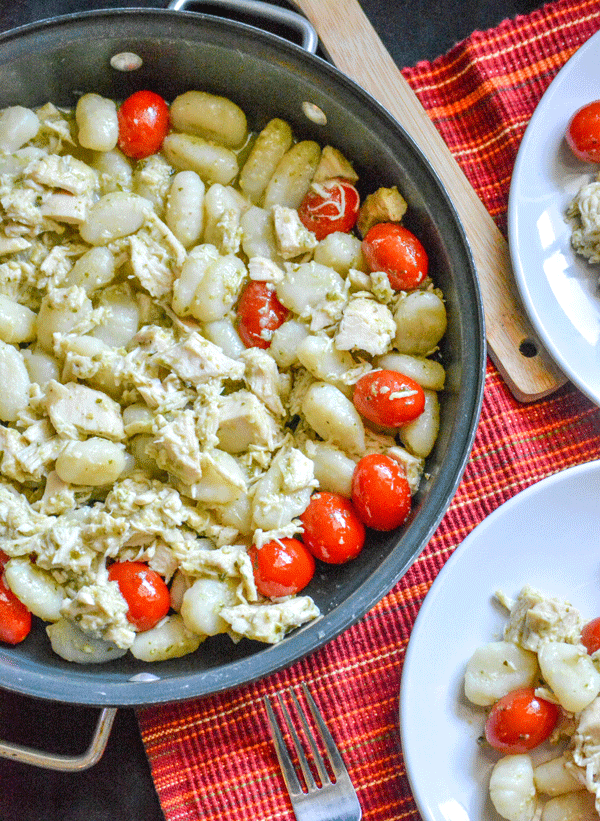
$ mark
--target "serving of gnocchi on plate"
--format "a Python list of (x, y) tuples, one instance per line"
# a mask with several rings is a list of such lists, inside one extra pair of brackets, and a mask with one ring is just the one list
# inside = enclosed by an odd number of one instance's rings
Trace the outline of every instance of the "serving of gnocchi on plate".
[[(411, 787), (421, 815), (427, 821), (498, 821), (502, 818), (588, 819), (596, 821), (597, 747), (594, 734), (600, 684), (597, 653), (592, 642), (596, 640), (600, 607), (600, 569), (597, 540), (600, 517), (595, 499), (600, 491), (600, 462), (594, 461), (556, 473), (528, 487), (492, 512), (462, 541), (436, 577), (420, 609), (409, 640), (402, 671), (399, 710), (402, 750)], [(571, 549), (577, 544), (576, 561)]]

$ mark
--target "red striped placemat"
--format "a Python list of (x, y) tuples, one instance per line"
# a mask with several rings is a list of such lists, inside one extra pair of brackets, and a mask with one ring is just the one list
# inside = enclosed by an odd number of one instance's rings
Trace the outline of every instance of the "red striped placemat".
[[(549, 398), (526, 406), (518, 403), (507, 390), (492, 364), (488, 365), (482, 414), (471, 457), (453, 502), (431, 541), (400, 583), (356, 625), (306, 659), (259, 682), (213, 697), (138, 710), (138, 720), (166, 821), (190, 821), (295, 819), (264, 720), (262, 695), (302, 681), (308, 682), (342, 751), (362, 805), (364, 818), (370, 821), (415, 821), (419, 818), (406, 777), (397, 727), (398, 695), (404, 655), (412, 625), (429, 586), (454, 549), (483, 518), (517, 492), (555, 472), (600, 457), (600, 411), (569, 384)], [(561, 66), (600, 26), (600, 2), (561, 0), (485, 32), (476, 32), (436, 61), (421, 63), (403, 72), (500, 228), (504, 231), (510, 178), (520, 139), (537, 102)]]

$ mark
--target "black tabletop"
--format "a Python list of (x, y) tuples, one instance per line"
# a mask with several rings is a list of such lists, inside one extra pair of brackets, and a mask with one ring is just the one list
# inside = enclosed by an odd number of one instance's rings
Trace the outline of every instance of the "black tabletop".
[[(153, 785), (133, 709), (122, 709), (118, 711), (106, 751), (98, 764), (80, 773), (64, 774), (0, 759), (0, 821), (165, 821)], [(528, 13), (541, 4), (538, 0), (442, 0), (362, 0), (362, 7), (398, 65), (407, 66), (441, 55), (474, 30), (495, 26), (504, 18)], [(23, 697), (0, 691), (0, 739), (69, 754), (81, 753), (87, 746), (97, 718), (97, 710), (63, 705)], [(53, 16), (98, 8), (163, 7), (168, 3), (126, 0), (0, 0), (0, 32)], [(277, 0), (278, 5), (286, 5), (285, 0)]]

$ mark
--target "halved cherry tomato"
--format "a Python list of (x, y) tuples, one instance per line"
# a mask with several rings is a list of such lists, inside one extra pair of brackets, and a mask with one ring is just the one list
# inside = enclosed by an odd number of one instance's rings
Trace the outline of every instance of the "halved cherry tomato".
[(596, 163), (600, 162), (600, 100), (596, 100), (580, 108), (572, 117), (567, 127), (566, 136), (567, 143), (577, 158), (585, 162)]
[(246, 286), (243, 291), (237, 307), (237, 312), (240, 318), (238, 329), (239, 336), (246, 347), (256, 347), (264, 349), (270, 347), (273, 331), (282, 325), (289, 314), (289, 310), (281, 304), (277, 298), (274, 286), (269, 283), (261, 281), (251, 281)]
[(395, 290), (413, 290), (426, 279), (428, 271), (428, 255), (418, 238), (411, 232), (403, 226), (396, 223), (377, 223), (369, 229), (363, 240), (362, 245), (363, 254), (371, 271), (382, 271), (387, 274), (391, 285)]
[(411, 505), (411, 492), (403, 467), (393, 458), (384, 454), (372, 453), (360, 458), (354, 471), (352, 481), (352, 501), (362, 522), (368, 527), (381, 531), (389, 531), (404, 523), (410, 511)]
[(134, 159), (141, 159), (157, 152), (160, 148), (169, 128), (169, 108), (164, 99), (154, 92), (146, 90), (141, 90), (133, 94), (124, 101), (118, 110), (118, 119), (119, 127), (118, 146), (125, 155)]
[(485, 738), (495, 750), (509, 754), (517, 754), (524, 753), (536, 747), (547, 739), (554, 729), (561, 713), (559, 706), (536, 696), (534, 688), (522, 688), (513, 691), (500, 699), (492, 707), (485, 726)]
[(349, 233), (356, 223), (360, 204), (360, 197), (356, 188), (349, 181), (339, 178), (334, 178), (321, 183), (313, 183), (298, 209), (300, 220), (307, 229), (315, 234), (317, 240), (321, 240), (333, 232)]
[(14, 594), (6, 584), (4, 577), (0, 575), (0, 641), (12, 645), (20, 643), (30, 633), (32, 622), (32, 617), (30, 612), (27, 608)]
[(270, 598), (274, 598), (296, 594), (309, 584), (314, 574), (315, 568), (314, 558), (304, 544), (297, 539), (289, 538), (281, 538), (267, 543), (259, 548), (254, 544), (248, 552), (252, 562), (256, 587), (261, 594)]
[(365, 538), (365, 528), (350, 500), (340, 494), (325, 492), (317, 492), (312, 495), (308, 506), (300, 518), (304, 529), (302, 538), (305, 545), (315, 557), (326, 563), (335, 564), (342, 564), (356, 557), (363, 549)]
[(142, 632), (150, 629), (166, 616), (170, 608), (170, 592), (162, 577), (143, 562), (134, 562), (116, 562), (109, 567), (108, 574), (109, 580), (117, 582), (121, 593), (128, 605), (127, 619), (138, 631)]
[(581, 642), (585, 647), (589, 655), (591, 655), (595, 652), (600, 649), (600, 616), (588, 622), (582, 629), (581, 634)]
[(354, 387), (353, 402), (360, 414), (373, 423), (386, 427), (398, 427), (414, 420), (423, 412), (425, 404), (425, 395), (421, 386), (411, 378), (397, 371), (387, 370), (370, 371), (359, 379)]

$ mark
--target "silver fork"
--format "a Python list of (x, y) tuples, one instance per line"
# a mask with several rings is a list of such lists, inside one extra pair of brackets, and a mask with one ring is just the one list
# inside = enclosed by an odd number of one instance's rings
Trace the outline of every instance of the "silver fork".
[(304, 711), (293, 689), (289, 689), (289, 693), (312, 753), (314, 764), (322, 785), (316, 783), (297, 731), (280, 692), (275, 695), (297, 758), (304, 781), (302, 785), (287, 747), (275, 712), (268, 695), (264, 700), (273, 742), (297, 821), (360, 821), (362, 813), (356, 793), (338, 749), (305, 683), (301, 687), (316, 726), (334, 777), (332, 781), (329, 775)]

